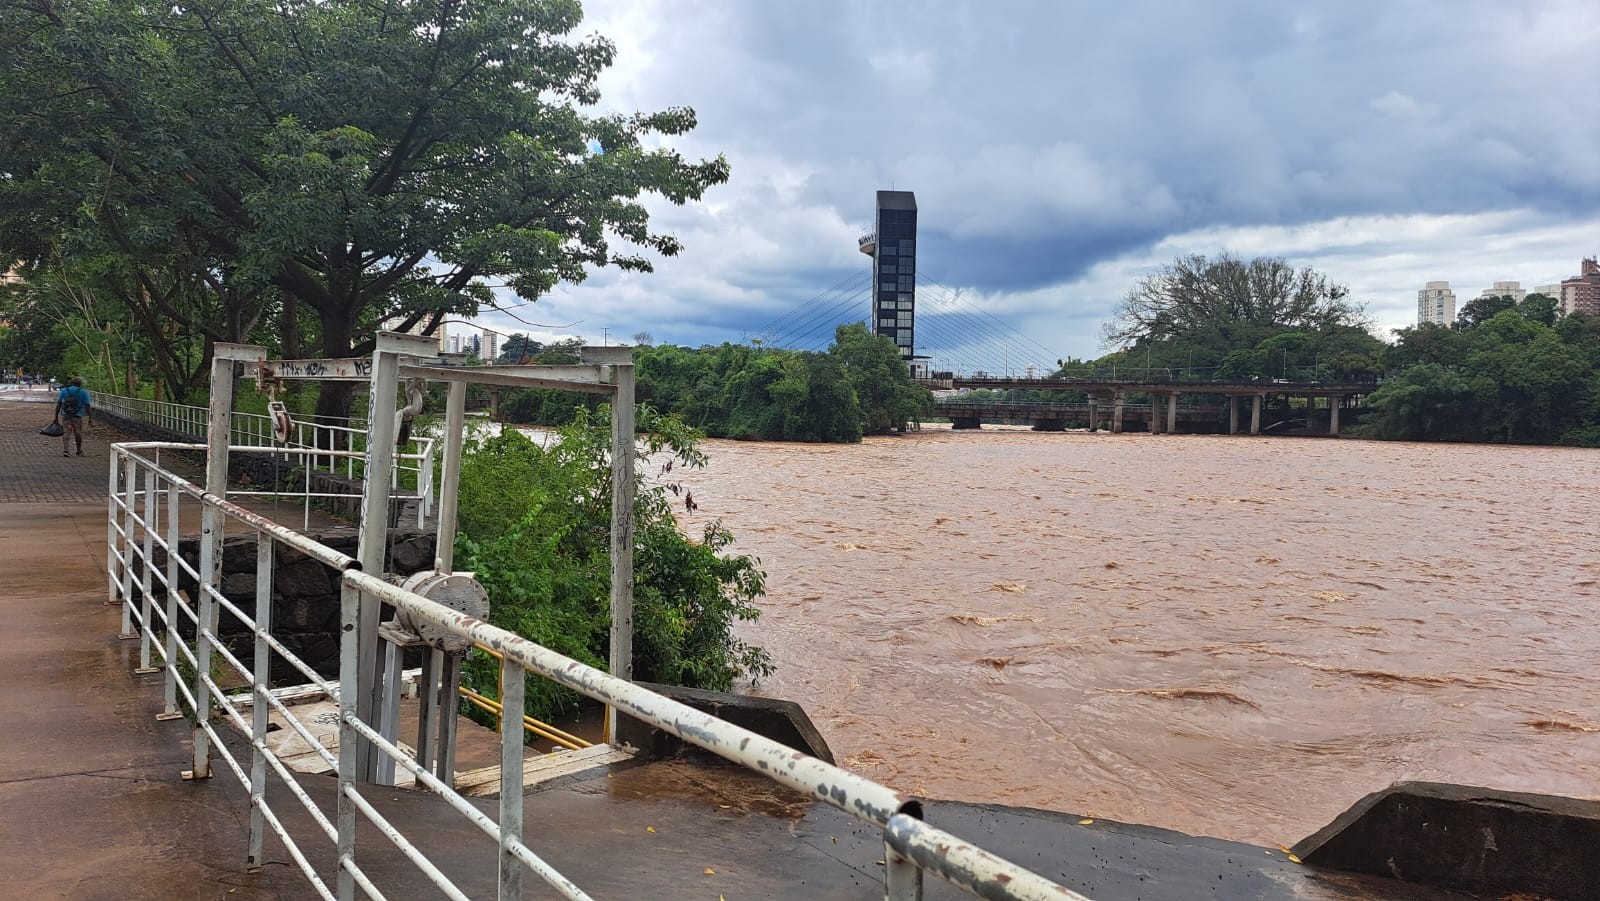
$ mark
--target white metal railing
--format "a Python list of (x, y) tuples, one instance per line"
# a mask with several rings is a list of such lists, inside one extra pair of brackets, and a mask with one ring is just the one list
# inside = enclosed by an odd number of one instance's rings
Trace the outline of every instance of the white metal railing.
[[(498, 898), (520, 899), (524, 874), (530, 871), (566, 899), (590, 897), (523, 842), (523, 732), (503, 729), (500, 796), (495, 817), (476, 807), (357, 713), (360, 608), (377, 601), (493, 650), (503, 661), (500, 703), (506, 720), (516, 723), (524, 716), (524, 672), (540, 675), (881, 829), (885, 843), (885, 897), (897, 901), (922, 898), (922, 874), (928, 871), (980, 897), (1002, 899), (1083, 899), (1080, 895), (921, 821), (920, 803), (879, 784), (551, 651), (520, 636), (444, 607), (359, 569), (356, 560), (199, 487), (162, 466), (161, 451), (198, 451), (203, 446), (162, 442), (113, 444), (108, 481), (107, 565), (109, 598), (121, 606), (122, 638), (140, 639), (139, 672), (164, 672), (164, 717), (190, 716), (193, 730), (193, 776), (206, 778), (213, 753), (250, 793), (248, 867), (260, 868), (266, 830), (278, 836), (319, 897), (333, 901), (385, 897), (358, 862), (356, 826), (364, 818), (449, 898), (467, 898), (414, 840), (372, 806), (371, 786), (358, 780), (365, 748), (409, 772), (498, 846)], [(271, 599), (275, 549), (280, 543), (341, 574), (339, 681), (326, 680), (272, 636)], [(272, 710), (338, 773), (336, 809), (331, 816), (313, 800), (265, 740)], [(338, 748), (327, 750), (270, 687), (273, 654), (303, 674), (312, 690), (340, 704)], [(257, 543), (254, 616), (219, 591), (220, 537), (228, 523), (234, 532), (254, 531)], [(294, 836), (266, 798), (270, 770), (317, 825), (308, 835)], [(194, 567), (179, 555), (179, 521), (187, 504), (201, 508), (203, 537)], [(250, 631), (254, 657), (243, 662), (219, 640), (219, 620), (224, 609)], [(321, 840), (336, 846), (336, 870), (330, 877), (311, 865), (300, 843)], [(212, 722), (220, 714), (248, 736), (248, 760), (235, 755)], [(220, 663), (249, 686), (246, 693), (227, 695), (211, 671)], [(184, 574), (199, 587), (193, 604), (178, 589)], [(286, 453), (309, 454), (315, 449), (293, 448)]]
[[(229, 496), (286, 496), (292, 494), (302, 498), (305, 511), (302, 527), (309, 528), (309, 511), (313, 498), (350, 498), (349, 493), (312, 491), (311, 474), (319, 472), (355, 479), (363, 472), (368, 429), (365, 419), (341, 419), (336, 424), (293, 419), (290, 439), (281, 443), (275, 439), (271, 416), (235, 411), (231, 415), (229, 444), (254, 446), (250, 449), (296, 460), (304, 469), (300, 492), (229, 489)], [(95, 407), (129, 420), (140, 422), (205, 441), (209, 414), (208, 407), (181, 404), (107, 394), (94, 395)], [(417, 504), (417, 527), (424, 528), (435, 507), (436, 442), (432, 437), (416, 436), (395, 456), (390, 485), (399, 492), (402, 480), (414, 481)], [(320, 449), (317, 454), (285, 454), (287, 449)]]

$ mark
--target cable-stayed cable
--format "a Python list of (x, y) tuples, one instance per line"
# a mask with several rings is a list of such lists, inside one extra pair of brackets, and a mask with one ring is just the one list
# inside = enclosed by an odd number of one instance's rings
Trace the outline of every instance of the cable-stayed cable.
[[(1011, 340), (1019, 339), (1023, 342), (1032, 346), (1035, 351), (1047, 355), (1052, 361), (1056, 358), (1053, 351), (1028, 335), (991, 313), (974, 304), (970, 304), (978, 315), (992, 322), (1006, 333), (1013, 336)], [(948, 293), (956, 294), (959, 301), (959, 294), (924, 272), (923, 274), (929, 282)]]
[(785, 336), (779, 346), (797, 349), (815, 349), (817, 339), (829, 340), (839, 324), (850, 321), (856, 316), (849, 311), (853, 307), (864, 307), (871, 293), (864, 289), (853, 296), (848, 296), (821, 311)]
[(793, 328), (796, 324), (806, 318), (820, 306), (825, 306), (835, 301), (839, 292), (855, 292), (860, 286), (855, 282), (870, 281), (871, 273), (867, 270), (853, 273), (817, 295), (783, 314), (760, 329), (746, 333), (746, 340), (757, 337), (765, 338), (769, 336), (774, 338)]

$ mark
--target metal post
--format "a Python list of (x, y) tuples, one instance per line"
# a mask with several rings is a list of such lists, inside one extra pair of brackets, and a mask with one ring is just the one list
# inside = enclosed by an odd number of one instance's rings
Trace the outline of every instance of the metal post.
[[(425, 768), (437, 767), (435, 775), (453, 785), (453, 752), (445, 747), (446, 742), (453, 746), (460, 666), (460, 655), (447, 655), (431, 647), (425, 652), (419, 695), (418, 763)], [(443, 456), (436, 517), (436, 547), (435, 572), (453, 573), (453, 554), (457, 525), (458, 486), (464, 438), (464, 414), (467, 386), (465, 382), (448, 382)], [(451, 666), (446, 657), (456, 662)]]
[(195, 722), (192, 731), (193, 748), (192, 767), (182, 775), (187, 779), (204, 779), (210, 777), (208, 736), (199, 724), (207, 721), (211, 715), (209, 687), (204, 677), (210, 673), (213, 652), (207, 635), (215, 618), (215, 601), (209, 589), (214, 583), (217, 558), (220, 554), (220, 542), (215, 540), (220, 530), (219, 515), (207, 501), (202, 504), (202, 534), (200, 539), (197, 596), (195, 604), (196, 615), (195, 675), (192, 690), (196, 701)]
[(270, 675), (271, 649), (267, 641), (272, 622), (271, 604), (274, 544), (270, 536), (261, 531), (257, 536), (257, 547), (254, 654), (252, 721), (251, 809), (247, 858), (247, 870), (254, 871), (261, 869), (265, 827), (264, 812), (267, 764), (263, 747), (268, 730), (271, 707), (267, 699), (271, 689)]
[[(217, 608), (211, 591), (218, 582), (224, 525), (224, 516), (211, 502), (203, 502), (201, 512), (200, 562), (197, 607), (195, 699), (197, 703), (196, 724), (193, 730), (193, 765), (186, 778), (201, 779), (210, 777), (208, 736), (199, 725), (210, 718), (210, 691), (205, 681), (212, 664), (212, 644), (206, 633), (216, 628)], [(229, 459), (230, 420), (233, 400), (235, 362), (265, 360), (265, 348), (248, 345), (217, 343), (214, 347), (210, 384), (210, 397), (206, 430), (207, 448), (205, 490), (208, 495), (223, 499), (226, 493)]]
[[(613, 364), (612, 379), (615, 389), (612, 408), (612, 517), (610, 541), (611, 593), (610, 673), (616, 677), (631, 681), (633, 677), (633, 537), (635, 440), (635, 374), (630, 355), (627, 362)], [(617, 734), (616, 709), (608, 706), (605, 726), (608, 742)]]
[(347, 866), (355, 861), (358, 810), (348, 794), (355, 786), (360, 765), (357, 751), (359, 734), (349, 721), (357, 714), (357, 703), (360, 655), (358, 622), (362, 599), (359, 592), (347, 585), (341, 585), (340, 686), (340, 752), (338, 756), (337, 813), (338, 841), (336, 889), (338, 901), (355, 901), (356, 891), (354, 876)]
[(176, 665), (180, 632), (178, 599), (179, 581), (180, 503), (182, 493), (174, 486), (169, 486), (167, 491), (166, 542), (166, 623), (164, 689), (164, 711), (156, 716), (158, 720), (178, 719), (182, 716), (177, 704), (176, 677)]
[(118, 638), (126, 640), (136, 638), (137, 634), (132, 631), (131, 615), (133, 600), (133, 569), (135, 554), (135, 542), (134, 533), (137, 502), (138, 470), (137, 458), (129, 456), (125, 470), (123, 501), (124, 519), (122, 543), (121, 628)]
[(453, 381), (448, 384), (446, 419), (444, 429), (444, 455), (438, 503), (435, 571), (442, 573), (453, 573), (453, 546), (457, 530), (458, 485), (464, 438), (464, 411), (467, 383)]
[[(390, 475), (394, 460), (396, 398), (399, 362), (396, 349), (381, 336), (374, 351), (370, 390), (358, 557), (364, 571), (375, 575), (383, 573), (388, 521)], [(358, 631), (360, 652), (356, 693), (357, 717), (380, 732), (384, 732), (381, 720), (383, 683), (380, 671), (379, 630), (381, 605), (377, 599), (362, 595)], [(353, 734), (361, 779), (371, 781), (377, 774), (377, 760), (374, 750), (365, 738)]]
[(437, 733), (439, 715), (438, 698), (438, 681), (442, 667), (442, 652), (434, 648), (427, 648), (424, 652), (418, 686), (418, 733), (416, 749), (418, 765), (425, 770), (431, 770), (436, 755)]
[(523, 834), (523, 730), (525, 679), (524, 668), (511, 661), (502, 661), (500, 690), (501, 716), (501, 776), (499, 810), (501, 842), (498, 858), (499, 884), (498, 898), (502, 901), (517, 901), (521, 898), (523, 864), (508, 850), (511, 840), (521, 841)]
[(923, 894), (923, 872), (912, 860), (901, 855), (890, 845), (886, 842), (884, 847), (885, 877), (885, 901), (921, 901)]
[(455, 747), (454, 742), (457, 726), (458, 690), (463, 654), (444, 654), (437, 703), (439, 715), (438, 751), (435, 763), (435, 775), (446, 784), (454, 787), (455, 765)]
[[(380, 632), (380, 643), (384, 660), (383, 673), (384, 687), (380, 721), (380, 735), (391, 743), (395, 741), (398, 733), (399, 698), (401, 690), (401, 651), (393, 642), (383, 640)], [(379, 784), (394, 785), (396, 761), (386, 754), (377, 754), (375, 780)]]
[(134, 671), (142, 675), (158, 671), (151, 664), (151, 649), (150, 644), (153, 632), (151, 617), (153, 583), (152, 562), (153, 556), (154, 534), (159, 527), (159, 505), (156, 499), (156, 475), (153, 467), (145, 467), (144, 491), (141, 580), (140, 637), (140, 666)]
[(114, 450), (110, 455), (109, 466), (107, 530), (107, 564), (108, 592), (106, 605), (118, 603), (119, 556), (116, 523), (117, 503), (119, 488), (121, 453)]

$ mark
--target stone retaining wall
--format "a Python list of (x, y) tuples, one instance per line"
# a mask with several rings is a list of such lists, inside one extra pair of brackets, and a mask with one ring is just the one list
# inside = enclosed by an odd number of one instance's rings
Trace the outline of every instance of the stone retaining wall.
[[(273, 636), (319, 674), (337, 676), (340, 597), (338, 572), (281, 544), (275, 548), (271, 618)], [(248, 616), (255, 617), (257, 552), (255, 535), (224, 538), (220, 592)], [(391, 533), (384, 571), (404, 576), (433, 567), (435, 535), (405, 530)], [(250, 630), (224, 607), (219, 616), (219, 635), (232, 653), (247, 661), (253, 648)], [(354, 527), (338, 527), (310, 532), (308, 537), (352, 557), (357, 552), (358, 532)], [(305, 677), (275, 654), (272, 663), (272, 679), (276, 684), (304, 683)], [(179, 557), (198, 569), (199, 538), (180, 538)], [(191, 600), (199, 597), (195, 580), (180, 569), (179, 586)], [(192, 638), (192, 623), (185, 621), (179, 632)], [(158, 550), (154, 564), (164, 568), (166, 556)]]

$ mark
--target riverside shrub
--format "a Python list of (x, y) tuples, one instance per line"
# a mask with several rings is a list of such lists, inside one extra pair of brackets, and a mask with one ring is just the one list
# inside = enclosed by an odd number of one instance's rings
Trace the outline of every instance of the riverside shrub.
[[(579, 407), (572, 422), (550, 433), (544, 444), (512, 429), (469, 443), (461, 469), (457, 566), (475, 572), (490, 596), (490, 622), (585, 663), (605, 670), (609, 656), (609, 541), (611, 493), (609, 406), (592, 412)], [(729, 690), (740, 677), (757, 680), (773, 672), (768, 653), (735, 637), (734, 623), (760, 617), (755, 603), (765, 590), (757, 559), (727, 552), (734, 537), (717, 520), (706, 524), (696, 540), (679, 530), (665, 488), (647, 484), (642, 474), (669, 458), (678, 466), (704, 466), (698, 433), (675, 418), (640, 407), (639, 475), (635, 494), (634, 617), (634, 678), (713, 690)], [(543, 678), (529, 676), (526, 694), (528, 715), (548, 718), (573, 708), (579, 696)], [(464, 665), (464, 682), (479, 692), (498, 697), (495, 660), (474, 651)]]

